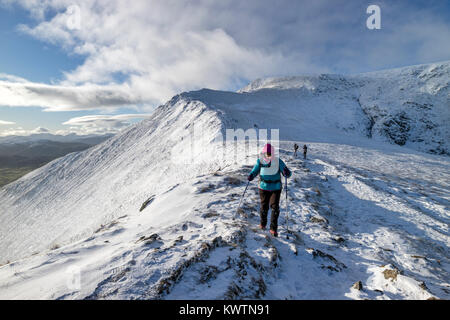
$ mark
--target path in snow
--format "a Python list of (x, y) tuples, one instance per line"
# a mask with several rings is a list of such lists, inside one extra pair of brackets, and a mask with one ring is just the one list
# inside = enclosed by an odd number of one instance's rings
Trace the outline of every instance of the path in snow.
[[(290, 240), (286, 240), (284, 206), (280, 216), (280, 238), (273, 238), (257, 228), (259, 222), (258, 209), (259, 199), (256, 188), (251, 188), (244, 202), (241, 219), (237, 224), (239, 236), (237, 242), (223, 244), (198, 266), (187, 271), (166, 297), (170, 299), (183, 299), (189, 291), (189, 298), (200, 299), (218, 298), (249, 299), (267, 298), (272, 299), (343, 299), (348, 298), (367, 299), (424, 299), (432, 297), (431, 291), (442, 297), (448, 296), (448, 286), (445, 282), (448, 275), (448, 259), (438, 259), (433, 257), (448, 257), (445, 247), (431, 240), (414, 243), (414, 236), (409, 234), (411, 222), (400, 222), (397, 213), (378, 207), (377, 200), (370, 202), (342, 190), (329, 170), (331, 166), (320, 160), (304, 161), (286, 158), (286, 162), (293, 170), (295, 176), (289, 184), (290, 217), (289, 222), (292, 232)], [(361, 198), (368, 195), (383, 198), (385, 194), (378, 194), (380, 186), (366, 185), (368, 189), (361, 194)], [(363, 290), (350, 289), (351, 285), (362, 280)], [(344, 171), (338, 171), (347, 179), (354, 177)], [(223, 210), (223, 203), (219, 200), (214, 205)], [(250, 166), (239, 172), (245, 176)], [(240, 193), (236, 193), (236, 202)]]

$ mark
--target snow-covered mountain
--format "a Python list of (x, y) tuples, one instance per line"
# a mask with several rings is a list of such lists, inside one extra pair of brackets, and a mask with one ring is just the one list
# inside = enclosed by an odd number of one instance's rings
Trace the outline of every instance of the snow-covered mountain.
[[(327, 75), (258, 80), (236, 93), (204, 89), (180, 94), (156, 109), (151, 117), (131, 127), (101, 144), (80, 153), (73, 153), (52, 162), (0, 190), (0, 264), (0, 298), (128, 298), (219, 298), (326, 299), (356, 298), (385, 299), (449, 297), (449, 167), (449, 92), (450, 62), (352, 76)], [(237, 219), (233, 220), (245, 183), (245, 178), (256, 159), (256, 151), (237, 162), (227, 155), (245, 153), (244, 141), (223, 146), (226, 129), (279, 129), (281, 156), (295, 173), (289, 183), (289, 217), (280, 216), (280, 238), (274, 240), (255, 228), (258, 223), (258, 201), (256, 185), (252, 184)], [(307, 161), (292, 158), (293, 142), (309, 144), (310, 155)], [(80, 276), (80, 286), (67, 285), (74, 272)], [(350, 288), (356, 281), (361, 281), (363, 290)], [(141, 205), (147, 198), (150, 204), (140, 212)]]
[[(324, 113), (346, 111), (355, 114), (363, 112), (364, 116), (356, 115), (357, 119), (333, 114), (329, 117), (337, 119), (335, 125), (345, 130), (357, 130), (374, 139), (391, 142), (429, 153), (450, 155), (450, 62), (416, 66), (351, 76), (329, 75), (261, 79), (253, 82), (239, 92), (255, 92), (267, 89), (284, 90), (290, 90), (302, 96), (302, 104), (303, 110), (299, 110), (309, 123), (308, 113), (313, 113), (314, 117), (318, 116), (321, 121), (324, 117), (314, 112), (318, 108), (324, 108)], [(351, 120), (351, 124), (343, 127), (337, 122), (343, 119)], [(304, 125), (304, 121), (299, 121), (299, 125)]]
[(69, 137), (47, 134), (42, 135), (22, 136), (11, 136), (0, 138), (0, 168), (9, 168), (28, 167), (37, 168), (42, 165), (67, 154), (73, 152), (81, 151), (107, 140), (112, 135), (105, 135), (77, 136)]

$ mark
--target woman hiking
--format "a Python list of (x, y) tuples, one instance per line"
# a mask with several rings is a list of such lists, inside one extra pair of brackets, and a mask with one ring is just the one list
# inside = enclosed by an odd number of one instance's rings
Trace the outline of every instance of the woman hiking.
[[(260, 207), (260, 228), (265, 229), (267, 222), (267, 218), (269, 207), (272, 209), (271, 214), (270, 233), (277, 238), (278, 219), (280, 211), (279, 204), (282, 186), (280, 173), (289, 178), (292, 174), (283, 161), (275, 156), (275, 151), (271, 144), (266, 144), (263, 149), (256, 163), (248, 177), (248, 181), (252, 181), (258, 174), (260, 175), (259, 190), (261, 206)], [(276, 165), (278, 161), (278, 168)]]

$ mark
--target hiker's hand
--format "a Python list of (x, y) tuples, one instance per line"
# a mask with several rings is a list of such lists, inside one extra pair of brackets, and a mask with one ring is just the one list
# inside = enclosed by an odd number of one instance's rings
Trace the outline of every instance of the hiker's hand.
[(249, 174), (247, 178), (248, 181), (252, 181), (254, 178), (253, 174)]
[(291, 172), (286, 166), (283, 170), (283, 172), (282, 172), (285, 177), (289, 177), (291, 176)]

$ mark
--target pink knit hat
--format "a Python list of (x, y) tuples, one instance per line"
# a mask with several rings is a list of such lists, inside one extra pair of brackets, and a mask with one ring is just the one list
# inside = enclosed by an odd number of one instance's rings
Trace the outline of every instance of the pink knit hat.
[(271, 154), (271, 156), (274, 152), (274, 148), (271, 145), (271, 143), (270, 145), (269, 143), (265, 145), (262, 151), (263, 155), (265, 153)]

